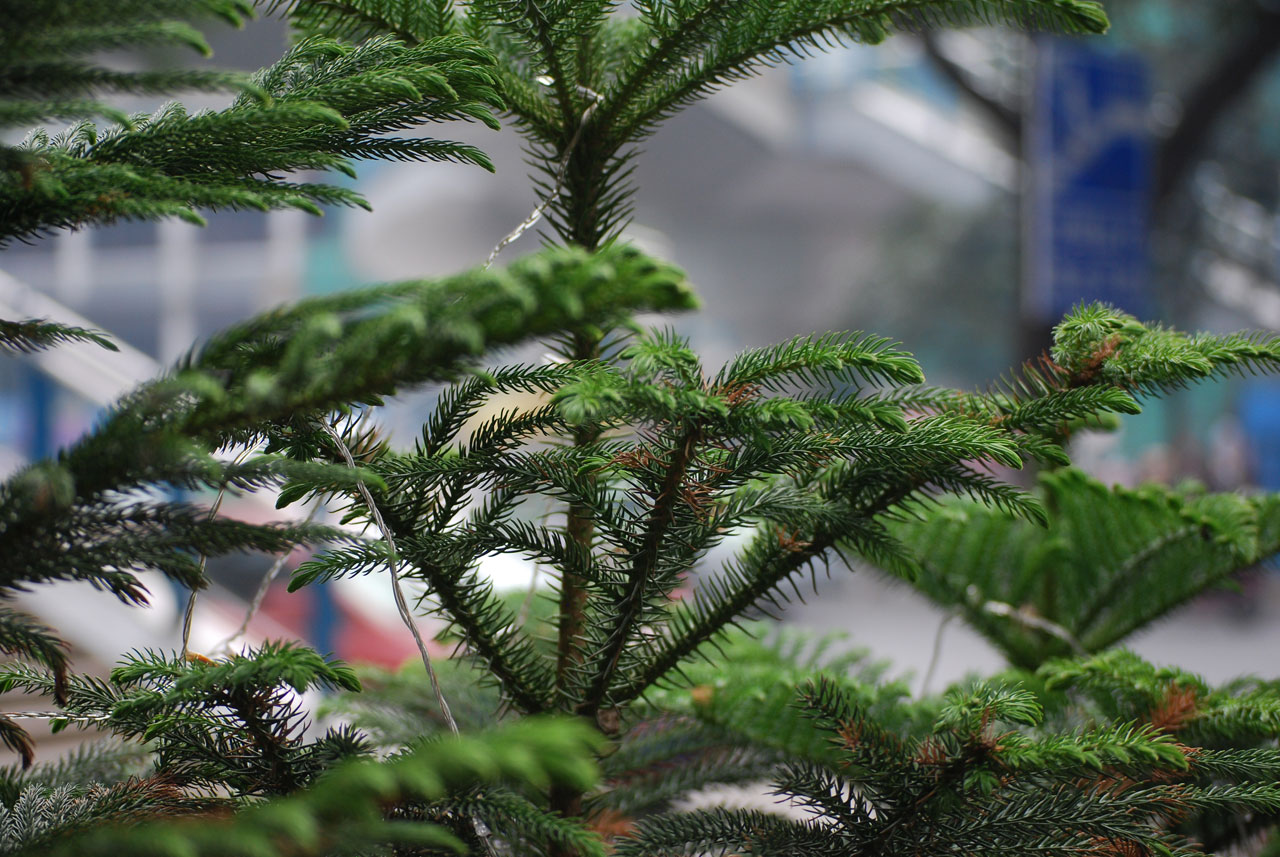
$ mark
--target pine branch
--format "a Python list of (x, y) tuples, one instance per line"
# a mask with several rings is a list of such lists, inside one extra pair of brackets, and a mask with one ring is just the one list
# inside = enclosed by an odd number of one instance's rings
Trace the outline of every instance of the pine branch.
[(724, 387), (758, 386), (776, 392), (795, 386), (807, 387), (888, 383), (899, 385), (923, 383), (924, 375), (914, 358), (889, 339), (873, 336), (847, 333), (797, 337), (777, 346), (747, 351), (735, 357), (717, 376), (713, 386)]
[(155, 742), (158, 768), (179, 784), (245, 796), (287, 795), (305, 786), (323, 771), (345, 758), (368, 755), (363, 742), (331, 733), (312, 743), (304, 740), (305, 713), (300, 708), (299, 695), (311, 689), (360, 689), (353, 672), (340, 662), (326, 660), (313, 651), (293, 643), (267, 643), (259, 649), (218, 662), (189, 661), (156, 652), (138, 652), (111, 673), (111, 681), (125, 696), (108, 711), (114, 733)]
[(36, 662), (50, 670), (54, 677), (53, 697), (60, 705), (66, 701), (69, 664), (68, 645), (56, 636), (55, 632), (29, 615), (5, 606), (0, 606), (0, 652), (12, 656), (16, 655)]
[[(439, 140), (387, 137), (386, 132), (449, 119), (496, 123), (489, 109), (499, 106), (491, 55), (461, 36), (444, 36), (406, 44), (383, 36), (352, 47), (318, 37), (301, 41), (278, 63), (252, 79), (203, 71), (119, 72), (94, 66), (49, 61), (42, 52), (29, 62), (12, 53), (3, 55), (0, 73), (12, 100), (0, 106), (0, 118), (27, 121), (98, 114), (115, 117), (121, 124), (101, 130), (84, 121), (56, 138), (36, 131), (22, 147), (0, 149), (0, 241), (36, 236), (48, 230), (127, 219), (153, 219), (174, 216), (202, 224), (197, 208), (267, 210), (291, 206), (319, 215), (323, 204), (366, 205), (356, 193), (320, 184), (287, 182), (287, 175), (308, 169), (352, 172), (348, 158), (461, 161), (493, 169), (487, 157), (475, 147)], [(124, 91), (171, 91), (179, 88), (234, 89), (243, 93), (230, 109), (189, 115), (174, 104), (150, 116), (123, 117), (79, 96), (103, 88)], [(59, 42), (69, 50), (87, 50), (149, 38), (204, 46), (195, 30), (172, 21), (150, 20), (143, 23), (87, 23), (77, 32), (55, 27), (25, 34)], [(156, 1), (156, 8), (172, 11), (172, 4)]]
[(413, 44), (453, 32), (453, 0), (427, 0), (423, 2), (385, 2), (381, 0), (273, 0), (265, 5), (268, 13), (284, 11), (294, 29), (305, 36), (321, 35), (350, 42), (360, 42), (379, 35), (391, 35), (407, 44)]
[(161, 776), (128, 780), (108, 786), (79, 784), (50, 787), (39, 785), (27, 786), (11, 804), (0, 805), (0, 845), (9, 853), (38, 853), (59, 840), (108, 823), (120, 825), (146, 821), (159, 816), (191, 815), (202, 809), (201, 802), (184, 799), (175, 787)]
[(459, 849), (459, 839), (438, 825), (400, 821), (386, 815), (384, 808), (421, 801), (433, 801), (474, 785), (515, 781), (541, 786), (560, 781), (581, 788), (590, 784), (595, 775), (590, 755), (598, 740), (578, 724), (544, 721), (523, 723), (464, 740), (439, 742), (385, 762), (356, 762), (340, 766), (301, 792), (248, 807), (230, 817), (100, 828), (16, 853), (85, 857), (126, 853), (147, 857), (172, 854), (179, 842), (187, 854), (216, 857), (253, 853), (278, 854), (281, 842), (288, 842), (291, 855), (318, 855), (388, 844), (430, 848)]
[(670, 450), (668, 463), (631, 565), (627, 585), (618, 605), (617, 617), (605, 635), (605, 643), (594, 663), (585, 665), (586, 672), (591, 675), (580, 710), (589, 716), (595, 714), (603, 703), (625, 647), (632, 633), (651, 583), (650, 579), (661, 558), (661, 550), (666, 536), (674, 520), (687, 472), (696, 455), (701, 433), (695, 424), (685, 429)]
[(141, 746), (112, 739), (82, 742), (67, 754), (56, 759), (36, 764), (26, 770), (16, 765), (0, 769), (0, 804), (11, 806), (25, 788), (33, 785), (48, 788), (96, 783), (110, 785), (143, 775), (151, 760), (150, 750)]
[(40, 320), (10, 321), (0, 320), (0, 350), (19, 353), (28, 353), (68, 342), (91, 342), (111, 351), (118, 351), (116, 345), (105, 335), (96, 331)]
[(1200, 379), (1264, 371), (1275, 367), (1280, 357), (1280, 342), (1276, 337), (1257, 334), (1234, 334), (1223, 336), (1204, 334), (1187, 335), (1157, 325), (1140, 323), (1134, 317), (1101, 303), (1078, 307), (1055, 327), (1053, 357), (1070, 387), (1101, 382), (1137, 393), (1150, 394), (1178, 389)]
[(639, 822), (637, 838), (621, 840), (615, 852), (620, 857), (695, 857), (706, 853), (724, 857), (733, 853), (754, 851), (788, 857), (811, 855), (815, 857), (833, 857), (845, 853), (832, 837), (824, 836), (822, 831), (812, 823), (799, 822), (753, 810), (710, 809), (679, 815), (658, 816)]
[(501, 789), (487, 789), (483, 792), (444, 802), (439, 808), (433, 808), (437, 814), (442, 810), (456, 817), (481, 819), (513, 853), (537, 855), (547, 854), (557, 849), (569, 850), (582, 857), (603, 857), (607, 853), (598, 836), (577, 822), (547, 812), (519, 794)]
[[(535, 2), (535, 0), (469, 0), (468, 14), (491, 26), (500, 27), (513, 34), (522, 41), (534, 73), (526, 76), (536, 77), (540, 72), (550, 78), (548, 85), (554, 93), (560, 114), (561, 129), (567, 135), (583, 109), (581, 96), (575, 91), (575, 87), (587, 83), (572, 77), (570, 71), (575, 65), (571, 58), (572, 40), (556, 32), (557, 20), (553, 17), (560, 8), (569, 4)], [(564, 146), (570, 138), (566, 136), (559, 143)], [(588, 5), (597, 5), (597, 0), (588, 0)]]
[(1129, 634), (1269, 555), (1280, 546), (1275, 533), (1276, 498), (1184, 493), (1152, 486), (1134, 491), (1105, 487), (1075, 470), (1061, 469), (1040, 476), (1043, 509), (1051, 510), (1044, 530), (987, 505), (948, 501), (932, 515), (891, 525), (890, 530), (922, 558), (921, 572), (914, 585), (940, 606), (957, 609), (1014, 664), (1032, 669), (1049, 657), (1068, 653), (1062, 641), (1021, 623), (1018, 612), (1005, 616), (992, 611), (991, 604), (1015, 605), (1064, 629), (1088, 651), (1098, 651), (1121, 641)]
[(718, 0), (702, 0), (690, 9), (678, 9), (667, 3), (648, 3), (641, 7), (658, 38), (621, 78), (622, 83), (607, 95), (601, 122), (617, 125), (611, 140), (619, 145), (649, 132), (658, 121), (724, 83), (746, 77), (763, 67), (785, 61), (788, 55), (802, 55), (848, 42), (876, 44), (898, 30), (1004, 21), (1066, 32), (1103, 32), (1108, 24), (1098, 4), (1076, 0), (964, 0), (893, 0), (859, 5), (855, 10), (840, 2), (729, 3)]
[[(323, 409), (335, 402), (365, 401), (403, 385), (447, 378), (457, 366), (480, 352), (482, 347), (511, 343), (576, 324), (605, 323), (633, 310), (673, 311), (692, 307), (695, 301), (676, 269), (655, 262), (629, 248), (618, 247), (594, 256), (572, 250), (554, 250), (518, 261), (505, 271), (479, 270), (429, 283), (404, 283), (337, 298), (312, 299), (227, 332), (181, 365), (175, 380), (184, 381), (184, 369), (232, 373), (227, 388), (262, 410), (253, 419), (302, 410)], [(247, 417), (236, 417), (228, 406), (203, 401), (187, 418), (187, 431), (201, 432), (225, 424), (228, 429), (250, 421)], [(370, 318), (352, 318), (344, 327), (333, 324), (365, 307), (387, 307), (381, 314)], [(278, 370), (266, 376), (261, 362), (268, 359)]]
[[(1159, 670), (1122, 652), (1086, 661), (1059, 662), (1045, 669), (1049, 690), (1027, 675), (955, 688), (939, 701), (906, 702), (904, 692), (880, 687), (874, 675), (821, 677), (800, 691), (800, 713), (778, 704), (804, 677), (799, 646), (793, 650), (735, 645), (724, 653), (725, 661), (689, 678), (694, 687), (654, 695), (652, 701), (669, 710), (671, 704), (723, 725), (730, 741), (769, 745), (772, 731), (802, 728), (798, 754), (776, 776), (777, 793), (812, 814), (804, 829), (775, 828), (763, 839), (757, 818), (741, 814), (659, 816), (638, 826), (633, 840), (623, 840), (619, 853), (721, 854), (768, 845), (772, 854), (942, 854), (971, 853), (1086, 855), (1103, 848), (1120, 853), (1194, 853), (1183, 831), (1206, 830), (1237, 813), (1272, 819), (1279, 794), (1270, 779), (1270, 768), (1280, 758), (1262, 726), (1262, 688), (1210, 691), (1197, 678), (1172, 670)], [(764, 691), (768, 694), (760, 712), (741, 715), (746, 700)], [(1228, 733), (1232, 742), (1268, 742), (1259, 748), (1215, 749)], [(1204, 722), (1214, 722), (1223, 732), (1204, 731)], [(1052, 726), (1046, 726), (1045, 707), (1052, 707)], [(712, 676), (719, 686), (695, 683)]]

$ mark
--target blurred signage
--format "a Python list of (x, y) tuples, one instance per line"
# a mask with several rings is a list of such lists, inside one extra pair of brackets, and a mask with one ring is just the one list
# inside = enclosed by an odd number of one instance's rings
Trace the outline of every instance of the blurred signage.
[(1249, 440), (1251, 472), (1249, 482), (1267, 491), (1280, 491), (1280, 382), (1275, 379), (1250, 379), (1240, 390), (1239, 413), (1242, 426)]
[(1147, 77), (1142, 61), (1133, 55), (1103, 51), (1086, 43), (1045, 37), (1038, 40), (1037, 66), (1026, 153), (1030, 177), (1028, 264), (1029, 308), (1041, 319), (1056, 319), (1082, 301), (1102, 300), (1141, 316), (1149, 310), (1148, 210), (1151, 181), (1151, 143), (1146, 124), (1148, 97)]

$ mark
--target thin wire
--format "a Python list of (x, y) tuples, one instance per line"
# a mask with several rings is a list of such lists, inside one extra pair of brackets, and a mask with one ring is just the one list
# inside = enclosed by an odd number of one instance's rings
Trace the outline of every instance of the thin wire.
[[(399, 578), (398, 554), (394, 538), (368, 488), (363, 482), (359, 482), (356, 486), (388, 548), (388, 563), (396, 607), (402, 621), (412, 633), (428, 675), (439, 706), (449, 728), (454, 735), (460, 734), (450, 708), (443, 695), (424, 641), (408, 607)], [(320, 423), (321, 428), (334, 442), (349, 467), (353, 470), (356, 466), (353, 456), (340, 435), (332, 426), (326, 423)]]
[[(1064, 627), (1051, 621), (1024, 611), (1004, 602), (989, 600), (982, 604), (981, 608), (984, 612), (1008, 618), (1025, 626), (1041, 630), (1064, 641), (1079, 655), (1087, 654), (1085, 647)], [(949, 612), (940, 622), (935, 637), (931, 659), (921, 686), (920, 696), (927, 694), (940, 659), (944, 629), (959, 614), (954, 610)]]
[[(293, 551), (289, 550), (279, 554), (262, 579), (248, 607), (241, 623), (235, 632), (217, 644), (211, 651), (211, 655), (230, 654), (232, 643), (246, 634), (253, 619), (259, 612), (272, 583)], [(303, 525), (312, 523), (319, 512), (325, 505), (317, 499), (304, 520)]]
[[(199, 590), (192, 587), (185, 609), (183, 621), (182, 636), (181, 661), (187, 660), (189, 653), (189, 643), (197, 597)], [(225, 481), (220, 488), (214, 502), (210, 508), (207, 520), (211, 521), (216, 517), (224, 499), (227, 489)], [(256, 447), (250, 446), (244, 449), (233, 459), (232, 464), (240, 464), (253, 452)], [(203, 579), (207, 565), (207, 554), (201, 552), (199, 559), (199, 577)]]
[(920, 692), (921, 697), (925, 696), (928, 692), (940, 660), (944, 630), (951, 621), (957, 616), (957, 612), (953, 610), (948, 612), (939, 623), (934, 640), (931, 658), (922, 682)]
[(488, 269), (503, 249), (518, 239), (541, 219), (549, 207), (557, 201), (560, 195), (568, 169), (570, 158), (580, 140), (587, 123), (603, 99), (602, 95), (580, 85), (579, 89), (592, 100), (580, 117), (577, 127), (558, 164), (557, 171), (550, 193), (516, 228), (502, 239), (490, 252), (482, 267)]
[(982, 605), (983, 611), (996, 615), (1009, 618), (1028, 627), (1044, 631), (1064, 641), (1073, 649), (1076, 654), (1083, 655), (1088, 654), (1086, 648), (1064, 627), (1047, 619), (1024, 611), (1004, 602), (989, 600)]
[(534, 563), (528, 589), (523, 600), (517, 616), (516, 625), (517, 629), (524, 629), (530, 613), (533, 600), (535, 598), (540, 575), (540, 566)]
[(105, 722), (111, 720), (111, 714), (75, 714), (64, 712), (40, 712), (26, 711), (24, 712), (0, 712), (0, 717), (13, 720), (22, 719), (36, 719), (47, 720), (62, 719), (70, 721), (97, 722)]
[[(210, 655), (230, 654), (230, 646), (233, 641), (245, 635), (252, 620), (260, 610), (272, 583), (292, 551), (286, 551), (278, 556), (260, 582), (257, 590), (238, 629), (231, 635), (220, 642), (212, 649)], [(324, 505), (318, 498), (303, 522), (304, 526), (311, 523)], [(365, 410), (355, 427), (358, 428), (364, 424), (371, 414), (371, 410)], [(187, 652), (184, 644), (184, 658)], [(220, 494), (218, 502), (222, 502)], [(191, 622), (188, 617), (186, 623)]]
[[(388, 565), (396, 607), (402, 621), (410, 631), (417, 645), (439, 707), (452, 734), (459, 735), (459, 729), (441, 689), (439, 682), (424, 641), (410, 611), (399, 579), (398, 556), (394, 538), (368, 488), (363, 482), (357, 482), (357, 488), (363, 499), (377, 528), (386, 542), (388, 550)], [(334, 442), (349, 468), (355, 469), (356, 465), (350, 450), (334, 427), (322, 421), (319, 426)], [(477, 836), (483, 843), (489, 855), (496, 857), (496, 851), (490, 838), (488, 828), (480, 818), (473, 816), (471, 820)]]
[[(533, 601), (537, 593), (537, 586), (540, 581), (541, 565), (533, 563), (530, 583), (517, 615), (516, 628), (523, 630), (528, 620), (531, 610)], [(548, 498), (543, 498), (544, 510), (539, 518), (545, 523), (552, 513), (552, 501)]]
[[(217, 645), (210, 654), (216, 655), (224, 653), (229, 655), (231, 643), (246, 634), (252, 620), (260, 610), (272, 583), (282, 568), (292, 551), (286, 551), (278, 556), (260, 582), (257, 590), (246, 611), (244, 618), (236, 631)], [(318, 498), (303, 521), (304, 526), (313, 522), (316, 516), (324, 507), (324, 502)], [(370, 417), (373, 410), (366, 408), (355, 426), (355, 430), (359, 430)]]

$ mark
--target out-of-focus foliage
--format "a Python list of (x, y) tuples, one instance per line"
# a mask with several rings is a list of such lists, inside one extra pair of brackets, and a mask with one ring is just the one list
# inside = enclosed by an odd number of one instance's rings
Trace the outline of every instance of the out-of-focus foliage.
[(919, 557), (920, 573), (912, 584), (941, 607), (955, 611), (996, 646), (1011, 664), (1033, 669), (1051, 657), (1107, 649), (1212, 587), (1227, 585), (1238, 572), (1250, 569), (1280, 550), (1280, 498), (1270, 494), (1254, 497), (1151, 485), (1135, 490), (1105, 486), (1077, 470), (1065, 468), (1041, 474), (1038, 491), (1049, 516), (1048, 528), (1030, 526), (980, 505), (959, 501), (947, 502), (927, 519), (902, 521), (893, 531)]
[[(739, 638), (726, 648), (724, 663), (691, 672), (692, 688), (654, 696), (655, 705), (718, 736), (722, 754), (735, 750), (758, 760), (780, 750), (785, 760), (773, 770), (774, 793), (804, 811), (804, 817), (772, 815), (753, 810), (711, 809), (643, 818), (617, 851), (625, 855), (687, 855), (725, 852), (786, 855), (908, 853), (1095, 854), (1100, 853), (1199, 854), (1256, 841), (1256, 833), (1275, 823), (1280, 806), (1274, 775), (1280, 768), (1278, 698), (1268, 682), (1243, 682), (1216, 690), (1195, 676), (1172, 669), (1158, 669), (1121, 650), (1090, 659), (1052, 661), (1035, 674), (1016, 673), (956, 686), (941, 696), (912, 701), (901, 684), (884, 681), (856, 655), (832, 658), (823, 652), (833, 641), (794, 635), (765, 643)], [(699, 770), (715, 763), (670, 741), (646, 762), (658, 782), (699, 784)]]
[[(73, 123), (56, 134), (35, 127), (21, 145), (0, 145), (0, 244), (67, 228), (127, 219), (180, 218), (203, 224), (197, 209), (268, 209), (292, 207), (319, 214), (321, 205), (367, 205), (357, 193), (342, 187), (288, 179), (305, 171), (338, 170), (352, 175), (351, 159), (454, 160), (493, 166), (475, 147), (426, 138), (390, 136), (390, 132), (443, 120), (476, 119), (497, 126), (490, 110), (502, 104), (495, 91), (491, 54), (463, 37), (448, 37), (409, 47), (388, 37), (353, 46), (326, 39), (302, 41), (275, 65), (253, 77), (202, 70), (121, 71), (100, 64), (99, 52), (154, 44), (181, 44), (209, 53), (201, 32), (183, 20), (217, 16), (239, 25), (253, 8), (243, 0), (206, 0), (181, 4), (167, 0), (107, 4), (82, 0), (35, 0), (5, 4), (6, 24), (0, 36), (0, 127), (13, 128), (51, 120)], [(190, 114), (176, 101), (149, 115), (128, 116), (99, 98), (119, 92), (167, 93), (186, 89), (224, 89), (240, 93), (229, 109)], [(104, 115), (112, 123), (101, 127), (89, 120)]]

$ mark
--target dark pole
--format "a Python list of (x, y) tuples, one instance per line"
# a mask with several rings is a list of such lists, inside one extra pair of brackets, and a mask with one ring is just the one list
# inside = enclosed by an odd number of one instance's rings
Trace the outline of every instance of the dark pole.
[(1019, 232), (1017, 246), (1019, 279), (1019, 321), (1016, 347), (1019, 361), (1034, 360), (1051, 347), (1053, 322), (1047, 309), (1048, 296), (1044, 293), (1042, 243), (1039, 239), (1041, 211), (1035, 200), (1046, 178), (1041, 174), (1036, 153), (1039, 132), (1038, 112), (1046, 107), (1039, 95), (1041, 51), (1044, 37), (1034, 36), (1024, 40), (1025, 55), (1022, 67), (1022, 106), (1017, 143), (1015, 203)]

